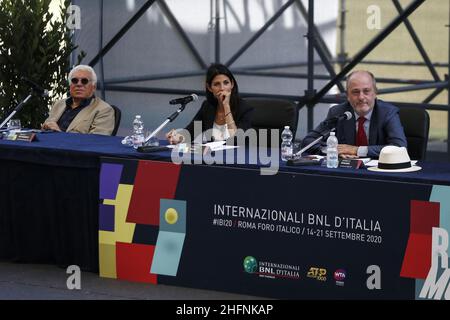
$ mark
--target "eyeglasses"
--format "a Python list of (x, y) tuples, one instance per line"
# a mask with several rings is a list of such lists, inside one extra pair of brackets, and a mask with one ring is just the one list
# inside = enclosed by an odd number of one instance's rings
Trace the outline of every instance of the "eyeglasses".
[(81, 82), (83, 85), (87, 85), (91, 80), (90, 80), (87, 78), (80, 78), (82, 79), (76, 78), (72, 78), (71, 81), (72, 84), (77, 85), (81, 80)]

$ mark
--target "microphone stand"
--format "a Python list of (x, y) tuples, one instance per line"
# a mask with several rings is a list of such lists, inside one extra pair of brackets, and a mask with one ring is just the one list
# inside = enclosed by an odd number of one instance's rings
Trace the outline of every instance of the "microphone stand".
[(318, 161), (307, 158), (303, 158), (301, 157), (302, 153), (308, 150), (313, 146), (315, 145), (327, 135), (332, 131), (335, 131), (335, 128), (332, 128), (319, 135), (319, 137), (297, 152), (298, 153), (293, 154), (292, 159), (288, 160), (287, 164), (292, 166), (299, 165), (316, 165), (320, 163)]
[(171, 115), (156, 129), (145, 139), (143, 145), (145, 146), (147, 142), (163, 129), (169, 122), (171, 122), (184, 110), (187, 103), (182, 103), (179, 109), (176, 111)]
[(292, 157), (297, 156), (301, 157), (302, 153), (308, 150), (313, 146), (315, 145), (327, 135), (332, 131), (335, 131), (335, 128), (331, 128), (333, 129), (327, 130), (324, 133), (320, 134), (320, 136), (303, 148), (293, 155), (294, 156)]
[(156, 129), (144, 140), (143, 145), (137, 148), (138, 153), (139, 152), (148, 152), (161, 151), (168, 150), (169, 148), (165, 146), (151, 146), (147, 145), (148, 141), (152, 138), (164, 128), (168, 123), (173, 121), (185, 108), (187, 102), (185, 103), (181, 103), (181, 104), (180, 108), (171, 115)]
[(23, 108), (23, 107), (29, 100), (32, 96), (33, 90), (31, 90), (29, 94), (23, 101), (19, 103), (16, 107), (11, 113), (0, 125), (0, 129), (2, 129), (5, 124), (18, 112)]
[(317, 132), (319, 133), (319, 137), (303, 148), (293, 155), (291, 160), (288, 161), (288, 165), (302, 165), (313, 164), (313, 160), (301, 157), (302, 153), (308, 150), (315, 145), (323, 138), (331, 132), (336, 130), (337, 122), (341, 119), (350, 120), (352, 117), (352, 112), (347, 111), (340, 116), (334, 117), (323, 121), (322, 124), (324, 124), (326, 129), (323, 133)]

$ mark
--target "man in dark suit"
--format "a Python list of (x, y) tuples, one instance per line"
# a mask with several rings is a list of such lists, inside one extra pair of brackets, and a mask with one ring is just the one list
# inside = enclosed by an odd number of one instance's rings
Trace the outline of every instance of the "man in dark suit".
[[(340, 119), (335, 121), (336, 135), (339, 143), (338, 148), (339, 156), (345, 158), (368, 157), (378, 157), (382, 148), (387, 145), (394, 145), (402, 147), (406, 147), (407, 143), (403, 128), (400, 121), (398, 108), (388, 103), (377, 99), (376, 95), (377, 93), (376, 82), (373, 74), (367, 71), (356, 71), (347, 76), (347, 102), (331, 107), (325, 120), (305, 137), (302, 142), (302, 147), (306, 146), (328, 130), (333, 127), (333, 118), (342, 115), (347, 111), (351, 112), (353, 116), (350, 120)], [(320, 144), (309, 150), (309, 153), (316, 153), (320, 151)]]

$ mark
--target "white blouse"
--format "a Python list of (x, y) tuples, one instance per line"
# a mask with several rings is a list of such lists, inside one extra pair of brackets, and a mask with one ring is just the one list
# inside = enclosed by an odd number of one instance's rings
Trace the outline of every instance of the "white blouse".
[[(227, 124), (221, 125), (219, 125), (215, 122), (214, 121), (211, 136), (214, 138), (213, 141), (222, 141), (227, 140), (230, 136), (230, 134), (228, 130), (228, 126)], [(206, 138), (205, 133), (201, 133), (203, 134), (197, 136), (194, 140), (193, 143), (198, 144), (204, 143), (206, 142)]]
[(226, 123), (223, 125), (219, 125), (215, 122), (214, 122), (212, 130), (212, 137), (214, 137), (214, 141), (220, 141), (227, 140), (229, 137), (230, 139), (230, 134), (228, 130), (228, 127)]

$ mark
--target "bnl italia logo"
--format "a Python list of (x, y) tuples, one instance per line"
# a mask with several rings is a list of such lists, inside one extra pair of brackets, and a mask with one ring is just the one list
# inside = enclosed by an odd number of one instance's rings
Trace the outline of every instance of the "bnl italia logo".
[(253, 273), (257, 272), (258, 268), (258, 264), (257, 260), (253, 257), (252, 256), (248, 256), (244, 258), (243, 267), (244, 265), (244, 270), (248, 273)]
[(450, 300), (450, 272), (448, 267), (449, 241), (448, 230), (450, 230), (450, 187), (446, 186), (438, 186), (434, 185), (431, 192), (429, 201), (425, 201), (411, 200), (410, 232), (401, 270), (400, 276), (403, 277), (416, 279), (416, 290), (415, 295), (416, 299), (433, 299), (438, 300), (443, 299)]

